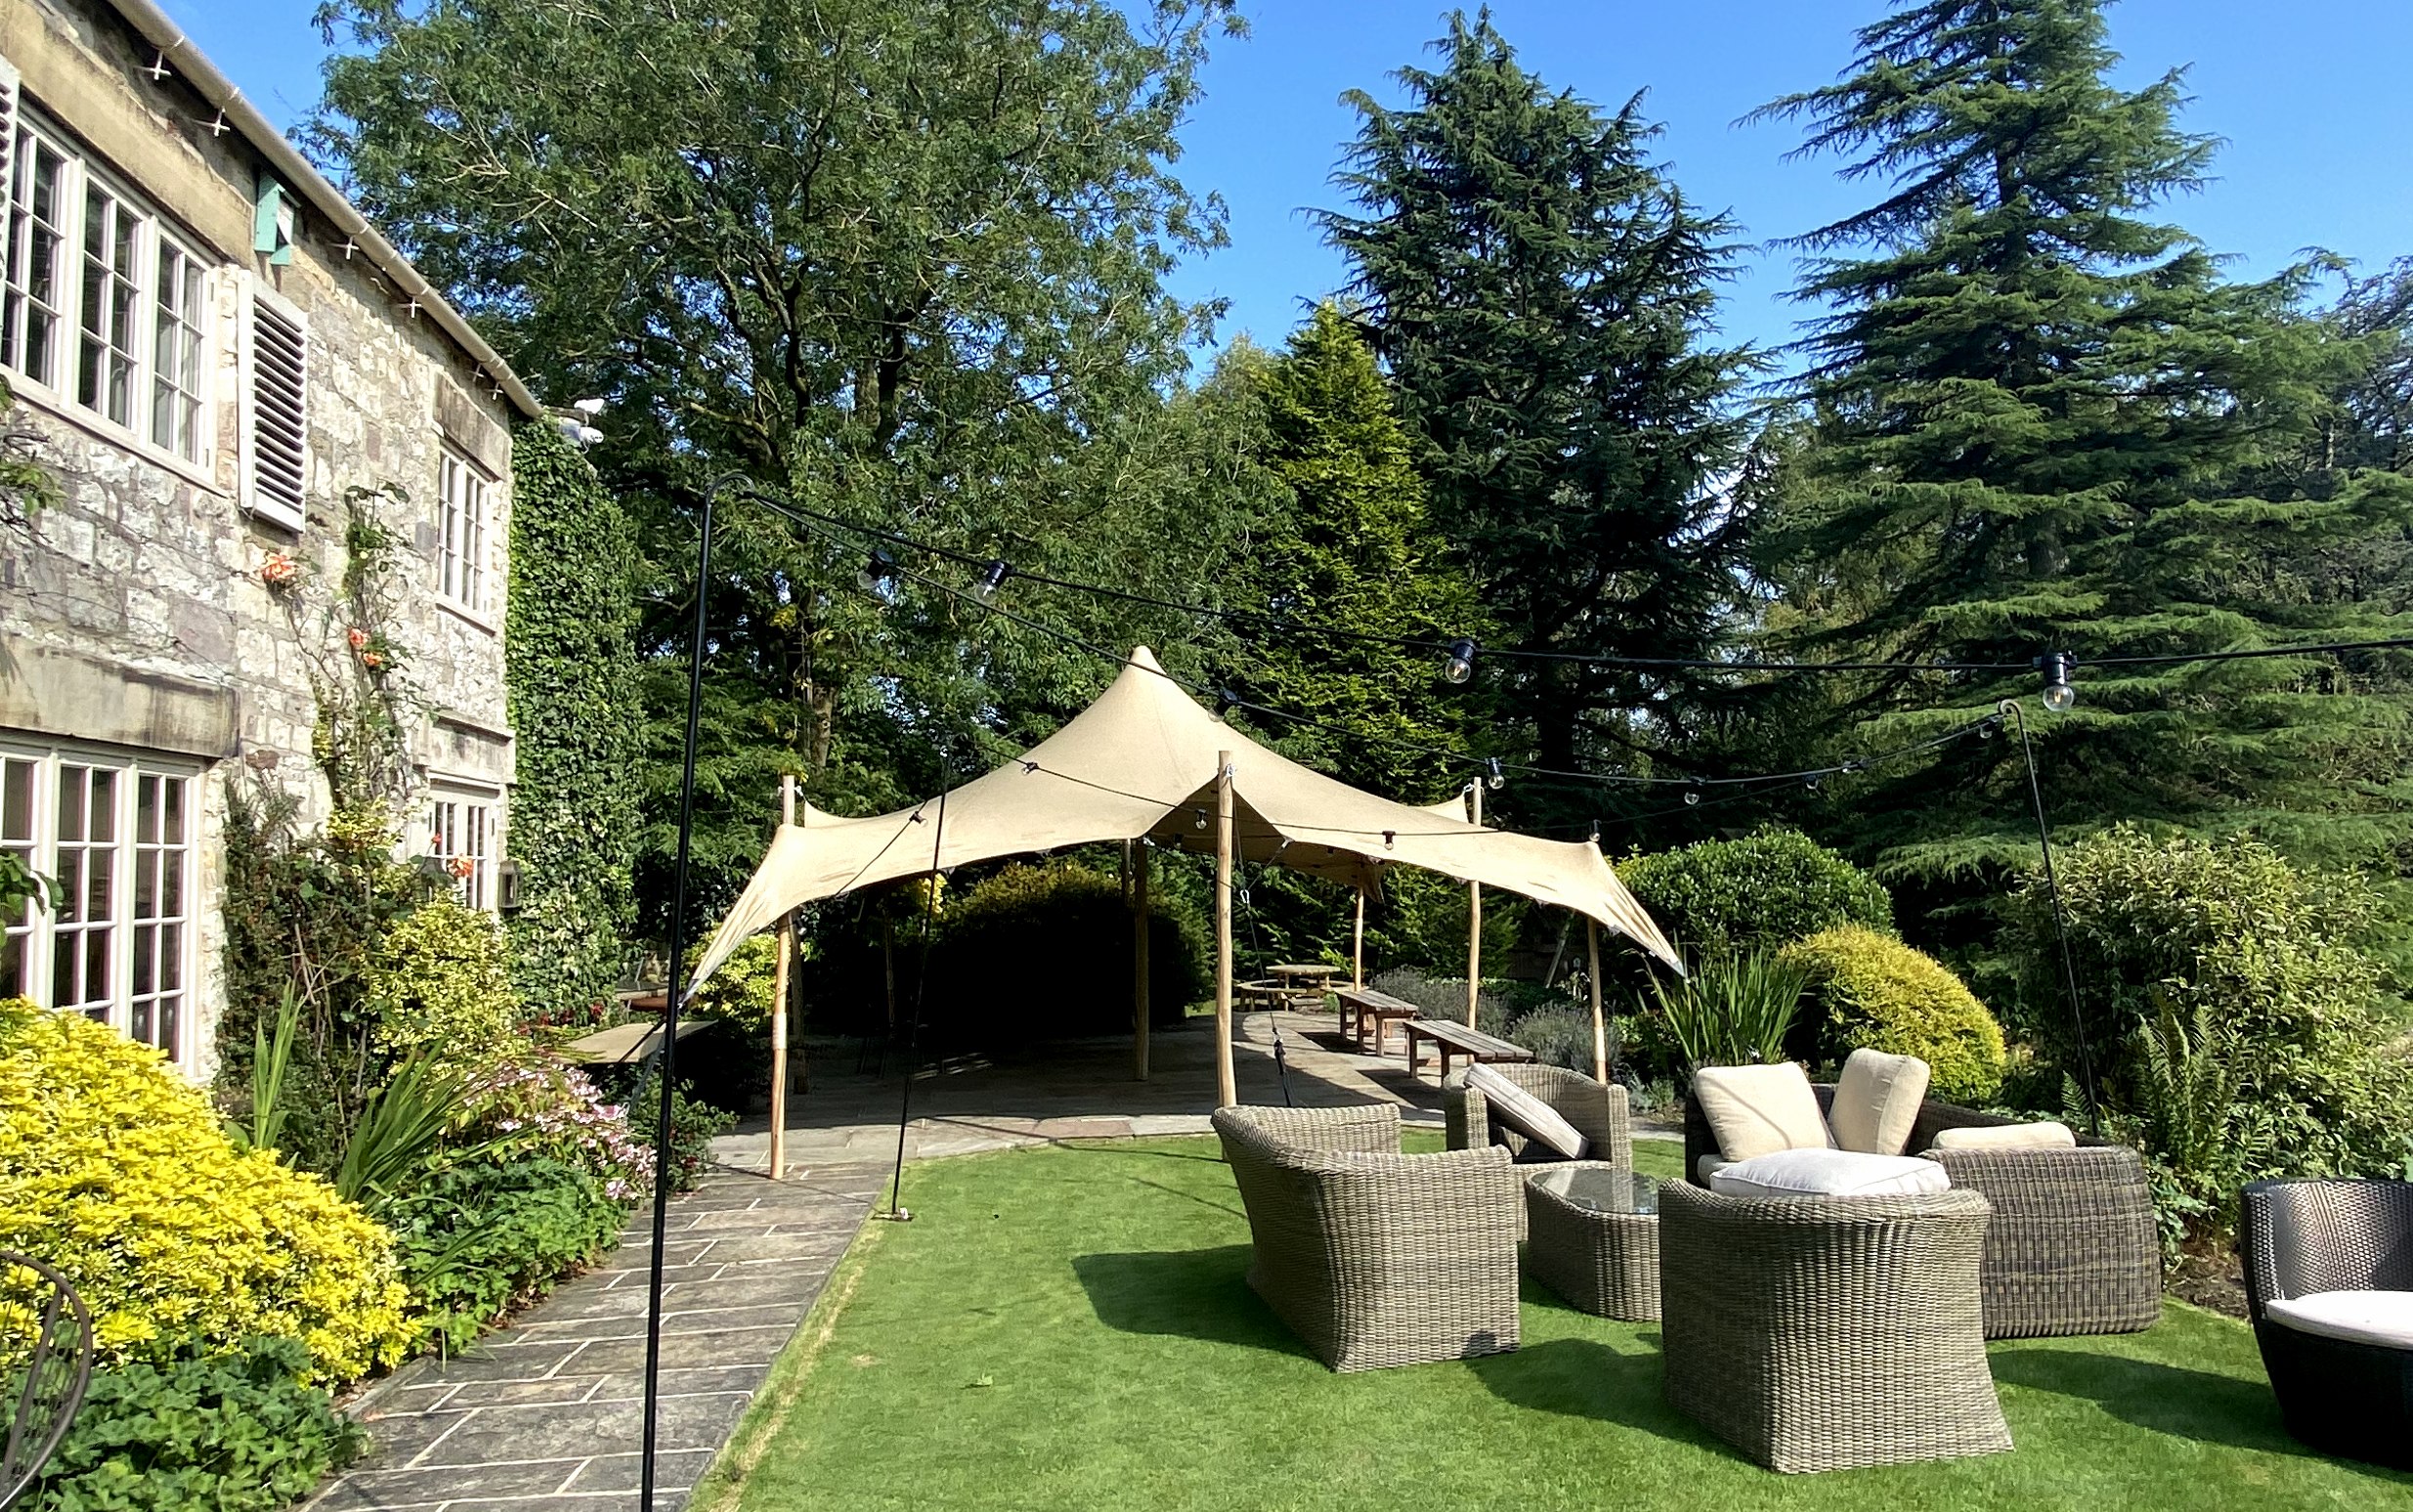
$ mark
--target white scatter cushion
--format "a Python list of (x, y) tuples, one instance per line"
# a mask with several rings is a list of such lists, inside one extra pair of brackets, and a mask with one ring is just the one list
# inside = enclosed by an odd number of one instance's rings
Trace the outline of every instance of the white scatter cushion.
[(2054, 1121), (2004, 1125), (1950, 1128), (1938, 1131), (1928, 1147), (1933, 1151), (2053, 1148), (2075, 1148), (2077, 1144), (2076, 1136), (2065, 1124)]
[(1805, 1071), (1795, 1062), (1758, 1065), (1702, 1067), (1694, 1072), (1693, 1096), (1726, 1158), (1734, 1162), (1784, 1149), (1831, 1147), (1833, 1143)]
[(1932, 1075), (1928, 1063), (1917, 1058), (1862, 1048), (1851, 1053), (1838, 1078), (1829, 1115), (1835, 1145), (1842, 1149), (1890, 1156), (1904, 1153)]
[(2341, 1340), (2401, 1350), (2413, 1350), (2413, 1291), (2335, 1291), (2308, 1294), (2298, 1298), (2269, 1301), (2263, 1309), (2268, 1318), (2300, 1331)]
[(1549, 1104), (1487, 1063), (1478, 1063), (1466, 1072), (1466, 1089), (1481, 1093), (1487, 1102), (1489, 1116), (1569, 1159), (1582, 1159), (1590, 1147), (1587, 1139)]
[(1798, 1198), (1824, 1196), (1867, 1196), (1938, 1192), (1950, 1188), (1949, 1175), (1940, 1164), (1916, 1157), (1889, 1156), (1835, 1149), (1792, 1149), (1764, 1154), (1720, 1168), (1709, 1177), (1710, 1190), (1721, 1195), (1751, 1198)]

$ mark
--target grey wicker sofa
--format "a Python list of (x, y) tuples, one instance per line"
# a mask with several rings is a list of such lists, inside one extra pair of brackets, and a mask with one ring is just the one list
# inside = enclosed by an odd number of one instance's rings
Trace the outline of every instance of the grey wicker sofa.
[(1400, 1153), (1399, 1107), (1389, 1103), (1338, 1108), (1226, 1107), (1211, 1119), (1243, 1199), (1254, 1243), (1248, 1282), (1319, 1360), (1338, 1372), (1486, 1356), (1517, 1349), (1520, 1340), (1517, 1232), (1523, 1210), (1522, 1186), (1507, 1150), (1495, 1147), (1411, 1155)]
[(1978, 1192), (1774, 1200), (1732, 1199), (1672, 1182), (1659, 1189), (1660, 1298), (1666, 1397), (1675, 1405), (1765, 1467), (1793, 1474), (2005, 1451), (2012, 1447), (1986, 1359), (1977, 1275), (1990, 1208)]
[(2249, 1310), (2263, 1361), (2287, 1429), (2295, 1438), (2323, 1452), (2413, 1471), (2413, 1350), (2326, 1335), (2290, 1325), (2269, 1314), (2269, 1303), (2336, 1291), (2413, 1291), (2413, 1184), (2381, 1180), (2302, 1180), (2253, 1183), (2243, 1190), (2241, 1232)]
[[(1944, 1164), (1955, 1188), (1975, 1190), (1987, 1196), (1994, 1214), (1986, 1234), (1982, 1281), (1988, 1338), (2063, 1336), (2139, 1331), (2160, 1319), (2162, 1272), (2159, 1240), (2141, 1160), (2133, 1148), (2083, 1136), (2076, 1149), (1930, 1150), (1936, 1133), (1948, 1128), (2004, 1126), (2018, 1121), (1928, 1099), (1917, 1115), (1906, 1150)], [(1718, 1145), (1698, 1107), (1688, 1101), (1685, 1121), (1686, 1176), (1699, 1187), (1702, 1155), (1718, 1153)], [(1831, 1106), (1832, 1086), (1815, 1085), (1822, 1115)]]
[[(1624, 1086), (1603, 1084), (1581, 1073), (1542, 1063), (1503, 1062), (1488, 1066), (1550, 1105), (1591, 1144), (1585, 1158), (1631, 1168), (1632, 1154), (1628, 1094)], [(1446, 1145), (1451, 1149), (1478, 1147), (1497, 1141), (1520, 1162), (1554, 1161), (1560, 1158), (1553, 1150), (1535, 1144), (1513, 1130), (1493, 1128), (1484, 1093), (1467, 1087), (1465, 1069), (1452, 1072), (1443, 1085)]]

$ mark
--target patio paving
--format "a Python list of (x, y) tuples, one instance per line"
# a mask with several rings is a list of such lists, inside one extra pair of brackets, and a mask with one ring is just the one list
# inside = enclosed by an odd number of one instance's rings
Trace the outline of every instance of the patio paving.
[[(619, 1512), (637, 1506), (651, 1209), (640, 1209), (608, 1259), (460, 1356), (409, 1364), (351, 1406), (373, 1440), (370, 1456), (322, 1490), (309, 1505), (319, 1512)], [(864, 1164), (792, 1165), (790, 1181), (776, 1185), (754, 1174), (720, 1169), (671, 1205), (668, 1231), (656, 1506), (664, 1512), (680, 1507), (802, 1319), (868, 1212), (884, 1172)]]
[[(457, 1358), (409, 1363), (347, 1408), (373, 1436), (371, 1455), (321, 1490), (311, 1512), (620, 1512), (636, 1507), (650, 1210), (637, 1213), (611, 1256)], [(856, 1073), (854, 1042), (812, 1041), (801, 1058), (808, 1087), (791, 1096), (785, 1182), (767, 1182), (767, 1117), (758, 1113), (713, 1145), (716, 1168), (694, 1192), (673, 1200), (668, 1235), (657, 1508), (682, 1507), (874, 1206), (886, 1195), (903, 1077)], [(1135, 1081), (1127, 1039), (1044, 1046), (1012, 1060), (950, 1062), (917, 1076), (905, 1155), (911, 1160), (1071, 1140), (1208, 1133), (1215, 1083), (1212, 1021), (1200, 1018), (1154, 1032), (1150, 1081)], [(1440, 1128), (1439, 1082), (1430, 1069), (1411, 1077), (1400, 1056), (1359, 1056), (1341, 1039), (1331, 1014), (1254, 1013), (1235, 1025), (1235, 1076), (1241, 1102), (1320, 1106), (1395, 1102), (1411, 1127)]]

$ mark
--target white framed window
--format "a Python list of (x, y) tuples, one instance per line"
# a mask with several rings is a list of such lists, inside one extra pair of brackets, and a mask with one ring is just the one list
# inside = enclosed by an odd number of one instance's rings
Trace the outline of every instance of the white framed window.
[(6, 114), (8, 206), (0, 313), (0, 363), (52, 402), (85, 411), (138, 445), (195, 465), (205, 463), (210, 429), (206, 422), (210, 269), (139, 196), (118, 184), (16, 95), (13, 75), (0, 74), (0, 114)]
[(152, 758), (14, 743), (0, 746), (0, 844), (52, 884), (45, 908), (27, 904), (21, 915), (0, 922), (0, 997), (22, 996), (54, 1010), (80, 1012), (161, 1050), (181, 1064), (188, 1059), (194, 943), (194, 858), (198, 790), (192, 766)]
[(500, 796), (491, 791), (439, 787), (431, 799), (428, 822), (428, 853), (440, 863), (461, 901), (469, 907), (491, 912), (496, 908), (495, 864), (498, 851)]
[(302, 312), (254, 279), (247, 301), (242, 344), (244, 465), (242, 501), (248, 510), (297, 531), (305, 524), (307, 391), (307, 329)]
[(491, 481), (463, 456), (447, 447), (441, 453), (439, 487), (438, 556), (439, 590), (444, 598), (476, 615), (487, 612), (489, 584), (488, 549)]

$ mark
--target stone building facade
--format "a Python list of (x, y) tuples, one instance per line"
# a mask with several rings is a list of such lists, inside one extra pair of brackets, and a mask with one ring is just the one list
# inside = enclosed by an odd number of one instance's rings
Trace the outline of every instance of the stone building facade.
[(311, 673), (364, 654), (330, 589), (341, 578), (350, 509), (366, 507), (396, 541), (393, 598), (380, 628), (401, 652), (416, 795), (404, 844), (444, 858), (471, 902), (499, 905), (512, 757), (502, 646), (512, 425), (541, 411), (496, 355), (230, 86), (149, 0), (0, 0), (0, 108), (7, 113), (0, 367), (18, 401), (10, 419), (60, 482), (58, 502), (0, 525), (0, 843), (58, 885), (52, 903), (1, 921), (0, 994), (88, 1013), (160, 1048), (196, 1078), (211, 1071), (219, 1012), (223, 829), (232, 783), (276, 782), (324, 812), (312, 754), (319, 714)]

